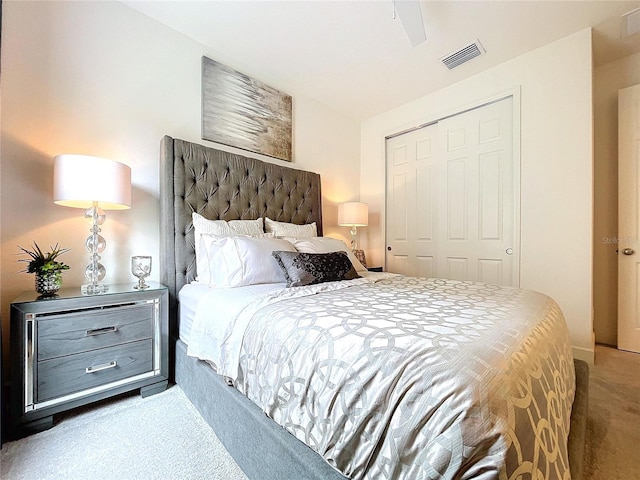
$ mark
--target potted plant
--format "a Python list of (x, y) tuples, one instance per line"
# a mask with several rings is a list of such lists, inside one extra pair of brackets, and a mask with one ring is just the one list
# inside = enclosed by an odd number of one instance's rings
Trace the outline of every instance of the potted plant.
[(28, 267), (21, 272), (31, 273), (35, 273), (35, 291), (43, 295), (53, 295), (62, 287), (62, 271), (69, 269), (69, 266), (57, 260), (59, 256), (70, 250), (67, 248), (60, 248), (58, 244), (50, 248), (50, 252), (44, 253), (35, 241), (32, 251), (19, 246), (18, 247), (30, 257), (18, 260), (28, 263)]

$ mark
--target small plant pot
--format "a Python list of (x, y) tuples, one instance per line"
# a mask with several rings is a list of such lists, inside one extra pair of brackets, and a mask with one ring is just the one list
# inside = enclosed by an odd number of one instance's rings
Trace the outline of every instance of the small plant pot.
[(58, 274), (48, 274), (35, 274), (35, 288), (36, 292), (44, 296), (50, 295), (54, 295), (62, 286), (62, 277)]

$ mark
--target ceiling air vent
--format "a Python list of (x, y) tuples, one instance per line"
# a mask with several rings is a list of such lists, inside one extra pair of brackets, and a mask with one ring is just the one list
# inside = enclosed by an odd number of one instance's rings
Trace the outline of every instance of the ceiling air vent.
[(485, 52), (485, 51), (478, 39), (476, 41), (469, 44), (459, 50), (441, 58), (441, 60), (448, 69), (452, 69), (480, 55)]
[(622, 17), (623, 21), (621, 35), (622, 38), (633, 35), (640, 32), (640, 7), (623, 15)]

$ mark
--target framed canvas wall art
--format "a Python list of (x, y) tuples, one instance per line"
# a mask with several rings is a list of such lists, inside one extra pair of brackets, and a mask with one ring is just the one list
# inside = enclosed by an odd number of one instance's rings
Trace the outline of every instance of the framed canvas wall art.
[(266, 155), (287, 161), (292, 161), (292, 97), (229, 67), (203, 56), (202, 61), (202, 139), (211, 141)]

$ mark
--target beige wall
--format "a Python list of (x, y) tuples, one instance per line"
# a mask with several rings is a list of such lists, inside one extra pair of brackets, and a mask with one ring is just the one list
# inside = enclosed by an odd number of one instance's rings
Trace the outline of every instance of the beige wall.
[(475, 76), (364, 122), (361, 135), (361, 199), (370, 203), (370, 224), (363, 232), (362, 244), (371, 258), (370, 264), (384, 264), (384, 197), (385, 183), (384, 136), (443, 117), (511, 91), (519, 92), (520, 103), (521, 191), (521, 287), (546, 293), (557, 301), (565, 314), (576, 356), (592, 362), (594, 349), (592, 330), (592, 264), (593, 210), (592, 87), (591, 30), (587, 29), (521, 56)]
[[(78, 210), (52, 205), (52, 157), (59, 153), (81, 153), (108, 157), (131, 165), (133, 176), (133, 209), (123, 212), (109, 212), (104, 232), (108, 245), (104, 258), (110, 283), (131, 281), (127, 263), (131, 254), (148, 253), (158, 259), (158, 146), (164, 134), (202, 143), (200, 139), (200, 55), (226, 61), (223, 48), (211, 50), (117, 2), (4, 2), (3, 9), (0, 186), (0, 292), (5, 359), (8, 352), (8, 305), (15, 294), (33, 288), (33, 276), (17, 273), (16, 245), (28, 245), (34, 240), (46, 245), (58, 242), (73, 249), (64, 258), (73, 268), (64, 275), (66, 285), (80, 285), (87, 256), (82, 244), (89, 231)], [(577, 356), (592, 359), (592, 190), (591, 33), (585, 30), (367, 121), (362, 126), (280, 85), (272, 85), (294, 96), (294, 166), (322, 174), (326, 233), (347, 238), (347, 230), (335, 226), (337, 202), (361, 199), (370, 203), (370, 226), (359, 231), (371, 265), (384, 265), (384, 136), (447, 115), (507, 92), (519, 92), (521, 115), (521, 287), (547, 292), (559, 302), (567, 319)], [(623, 70), (627, 76), (639, 63), (635, 55), (622, 65), (596, 68), (596, 100), (601, 95), (603, 78), (610, 93)], [(601, 149), (600, 114), (596, 105), (596, 149)], [(595, 293), (599, 296), (599, 282), (610, 274), (596, 274)], [(596, 161), (597, 179), (603, 163)], [(594, 237), (602, 237), (598, 222)], [(153, 277), (158, 278), (157, 262)]]
[[(0, 286), (5, 360), (9, 349), (9, 303), (20, 291), (33, 290), (33, 276), (16, 272), (22, 268), (16, 261), (17, 245), (29, 246), (34, 240), (44, 246), (58, 243), (73, 250), (62, 257), (72, 268), (64, 274), (65, 286), (82, 284), (87, 255), (83, 245), (89, 227), (82, 217), (82, 211), (54, 205), (52, 201), (52, 174), (53, 156), (60, 153), (80, 153), (111, 158), (132, 166), (132, 210), (109, 213), (103, 231), (108, 245), (103, 258), (107, 271), (106, 283), (132, 282), (128, 258), (133, 254), (151, 254), (155, 261), (151, 279), (158, 279), (159, 261), (159, 142), (164, 134), (206, 144), (200, 138), (200, 99), (201, 55), (216, 59), (223, 58), (224, 44), (212, 50), (148, 18), (119, 2), (4, 2), (2, 20), (2, 106), (0, 228), (1, 264)], [(346, 238), (349, 230), (337, 227), (337, 202), (359, 199), (359, 124), (279, 85), (272, 85), (294, 96), (294, 167), (316, 171), (322, 175), (325, 233)]]
[(640, 53), (594, 68), (594, 195), (595, 201), (594, 222), (594, 328), (597, 342), (617, 346), (617, 239), (618, 180), (617, 159), (618, 90), (640, 83)]

